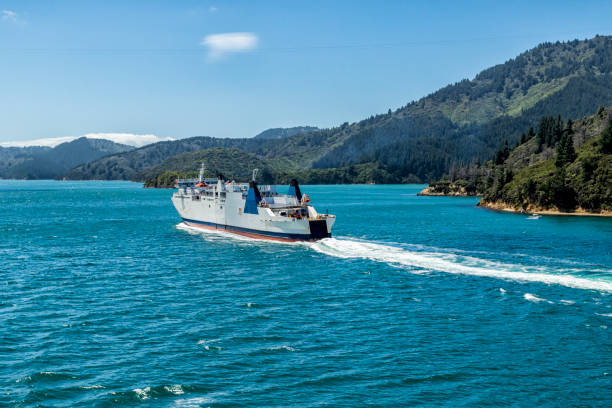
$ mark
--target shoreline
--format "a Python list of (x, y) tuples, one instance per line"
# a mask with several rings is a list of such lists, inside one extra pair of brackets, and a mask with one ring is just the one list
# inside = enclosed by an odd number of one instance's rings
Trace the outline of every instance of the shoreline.
[(453, 187), (453, 190), (446, 192), (436, 191), (435, 188), (430, 185), (419, 192), (418, 191), (417, 196), (423, 196), (446, 197), (481, 197), (483, 194), (471, 194), (466, 191), (464, 187)]
[(476, 205), (479, 207), (494, 211), (526, 215), (535, 215), (558, 216), (575, 216), (582, 217), (586, 216), (597, 217), (612, 217), (612, 211), (603, 210), (598, 213), (590, 212), (579, 208), (573, 212), (564, 212), (559, 210), (543, 209), (531, 206), (527, 207), (526, 211), (523, 214), (520, 209), (517, 209), (505, 203), (501, 203), (497, 202), (493, 203), (486, 202), (484, 204), (482, 200)]

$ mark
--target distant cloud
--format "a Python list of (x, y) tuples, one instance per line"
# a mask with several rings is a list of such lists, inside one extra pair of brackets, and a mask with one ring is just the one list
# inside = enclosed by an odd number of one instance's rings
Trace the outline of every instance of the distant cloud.
[(209, 8), (209, 12), (213, 13), (217, 11), (218, 10), (217, 7), (213, 6), (210, 6)]
[(77, 138), (78, 137), (60, 137), (56, 138), (51, 138), (39, 139), (24, 141), (18, 141), (0, 142), (0, 147), (30, 147), (35, 146), (54, 147), (62, 143), (69, 142)]
[(163, 141), (171, 141), (176, 139), (170, 137), (162, 138), (152, 134), (144, 134), (142, 135), (126, 133), (88, 133), (83, 136), (92, 139), (104, 139), (119, 143), (137, 147), (140, 147), (146, 145)]
[[(175, 140), (175, 139), (168, 137), (164, 139), (152, 134), (147, 134), (141, 135), (126, 133), (89, 133), (82, 136), (91, 139), (104, 139), (123, 144), (136, 147), (140, 147), (157, 142)], [(80, 137), (57, 137), (59, 138), (48, 138), (25, 141), (0, 142), (0, 147), (26, 147), (39, 146), (54, 147), (62, 143), (69, 142)]]
[(17, 13), (13, 11), (9, 10), (3, 10), (1, 16), (2, 21), (4, 21), (17, 22)]
[(224, 33), (208, 35), (202, 40), (201, 45), (208, 47), (209, 51), (209, 58), (215, 60), (231, 53), (244, 52), (252, 50), (256, 48), (258, 44), (258, 38), (255, 34), (246, 32), (235, 32), (233, 33)]

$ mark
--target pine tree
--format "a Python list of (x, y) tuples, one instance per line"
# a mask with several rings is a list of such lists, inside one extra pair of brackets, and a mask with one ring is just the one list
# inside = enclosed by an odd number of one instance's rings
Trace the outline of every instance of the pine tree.
[(528, 138), (530, 139), (535, 136), (535, 134), (534, 130), (532, 126), (530, 126), (528, 132)]
[(560, 168), (567, 164), (571, 163), (575, 160), (576, 156), (575, 150), (573, 144), (573, 136), (565, 131), (557, 147), (557, 156), (555, 160), (555, 165)]
[(612, 152), (612, 117), (608, 118), (608, 122), (607, 126), (601, 135), (601, 151), (605, 154), (611, 154)]

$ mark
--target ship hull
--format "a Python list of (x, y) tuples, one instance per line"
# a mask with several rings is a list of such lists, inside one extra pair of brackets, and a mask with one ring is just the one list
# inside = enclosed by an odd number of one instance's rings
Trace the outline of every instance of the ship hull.
[(285, 242), (313, 241), (325, 238), (331, 237), (331, 233), (327, 233), (326, 236), (316, 236), (313, 234), (297, 234), (277, 232), (263, 231), (246, 228), (195, 220), (183, 218), (183, 222), (188, 226), (203, 229), (217, 231), (221, 231), (237, 235), (255, 239), (274, 241)]
[[(335, 216), (323, 215), (319, 214), (310, 206), (299, 205), (295, 197), (285, 197), (293, 206), (283, 207), (284, 215), (280, 214), (281, 210), (274, 211), (268, 206), (254, 206), (249, 208), (246, 204), (243, 191), (238, 189), (231, 191), (224, 191), (212, 190), (214, 194), (208, 190), (204, 193), (185, 193), (181, 191), (173, 195), (172, 201), (183, 222), (192, 227), (221, 231), (256, 239), (288, 242), (303, 241), (311, 241), (331, 237), (331, 230), (335, 220)], [(282, 196), (277, 195), (270, 197), (270, 201), (283, 200)], [(287, 216), (289, 211), (294, 211), (294, 216)]]

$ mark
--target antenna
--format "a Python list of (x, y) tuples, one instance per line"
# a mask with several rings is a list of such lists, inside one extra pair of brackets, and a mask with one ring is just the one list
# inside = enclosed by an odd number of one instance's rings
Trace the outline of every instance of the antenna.
[(201, 166), (199, 178), (199, 181), (202, 182), (204, 181), (204, 173), (206, 168), (204, 163), (202, 161)]
[(256, 179), (256, 177), (259, 171), (260, 170), (256, 168), (253, 170), (252, 177), (252, 181), (255, 181)]

